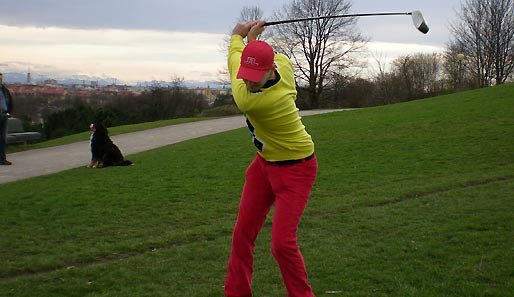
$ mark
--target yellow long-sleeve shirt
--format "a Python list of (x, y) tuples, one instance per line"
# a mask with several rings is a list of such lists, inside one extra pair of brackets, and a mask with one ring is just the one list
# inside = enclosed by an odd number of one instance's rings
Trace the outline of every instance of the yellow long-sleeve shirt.
[(264, 88), (259, 93), (253, 93), (248, 90), (243, 80), (235, 78), (240, 66), (240, 60), (244, 46), (243, 39), (240, 35), (232, 35), (228, 57), (228, 67), (231, 79), (233, 96), (238, 107), (245, 115), (248, 127), (251, 133), (259, 154), (267, 161), (277, 161), (301, 159), (311, 155), (314, 151), (314, 144), (311, 137), (306, 131), (295, 103), (296, 97), (296, 90), (292, 65), (290, 61), (285, 55), (275, 53), (275, 62), (280, 78), (278, 82), (270, 87)]

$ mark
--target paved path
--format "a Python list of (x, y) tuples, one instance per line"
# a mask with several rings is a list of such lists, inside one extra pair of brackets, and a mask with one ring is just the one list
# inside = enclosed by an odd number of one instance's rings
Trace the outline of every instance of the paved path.
[[(90, 160), (89, 140), (55, 147), (31, 150), (8, 154), (7, 159), (14, 164), (10, 166), (0, 166), (0, 184), (18, 180), (57, 172), (86, 165)], [(245, 123), (242, 116), (235, 116), (223, 118), (168, 126), (137, 132), (117, 135), (112, 137), (113, 142), (119, 146), (124, 155), (128, 155), (160, 147), (190, 139), (222, 132), (243, 127)], [(302, 111), (299, 113), (303, 116), (332, 112), (338, 110), (314, 110), (310, 111)]]

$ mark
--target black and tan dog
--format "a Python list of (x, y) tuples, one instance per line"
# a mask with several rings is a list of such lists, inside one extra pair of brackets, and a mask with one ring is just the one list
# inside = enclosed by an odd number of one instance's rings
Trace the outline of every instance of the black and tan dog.
[(124, 158), (119, 148), (113, 143), (108, 134), (107, 128), (101, 123), (94, 123), (90, 125), (90, 131), (92, 131), (90, 141), (92, 158), (90, 163), (87, 167), (94, 168), (101, 168), (109, 166), (123, 166), (134, 165), (131, 161), (124, 159)]

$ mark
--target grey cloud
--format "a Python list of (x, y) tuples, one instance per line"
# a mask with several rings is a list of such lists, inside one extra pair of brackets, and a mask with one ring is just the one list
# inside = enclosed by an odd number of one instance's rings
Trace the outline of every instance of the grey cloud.
[[(157, 0), (91, 0), (87, 1), (67, 0), (48, 0), (44, 1), (34, 0), (17, 1), (13, 0), (0, 0), (0, 7), (9, 7), (0, 11), (0, 24), (15, 26), (60, 27), (98, 29), (98, 28), (158, 30), (192, 32), (225, 33), (231, 26), (244, 5), (256, 5), (249, 1), (243, 1), (236, 5), (230, 0), (216, 1), (190, 0), (175, 1)], [(259, 1), (262, 3), (274, 1)]]
[[(169, 31), (216, 33), (225, 34), (230, 32), (243, 6), (258, 6), (263, 10), (265, 18), (271, 16), (275, 10), (292, 0), (218, 0), (214, 1), (198, 0), (40, 0), (0, 0), (0, 24), (15, 26), (59, 27), (93, 29), (111, 28), (116, 29), (135, 29)], [(449, 18), (454, 16), (454, 9), (459, 7), (459, 0), (415, 1), (411, 0), (385, 1), (379, 2), (375, 1), (353, 0), (353, 10), (357, 12), (406, 11), (418, 9), (422, 10), (426, 17), (431, 28), (428, 36), (412, 34), (408, 19), (399, 17), (362, 19), (359, 23), (359, 30), (365, 35), (373, 36), (376, 41), (443, 44), (448, 40), (448, 31), (447, 26)]]

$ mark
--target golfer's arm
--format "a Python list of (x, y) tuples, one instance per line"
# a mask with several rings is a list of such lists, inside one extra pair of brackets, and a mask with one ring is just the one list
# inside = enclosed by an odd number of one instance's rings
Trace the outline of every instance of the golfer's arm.
[(243, 38), (242, 36), (235, 34), (237, 35), (232, 35), (230, 42), (228, 56), (228, 68), (231, 80), (232, 81), (236, 79), (236, 77), (238, 70), (240, 66), (240, 61), (242, 53), (244, 47)]
[(232, 86), (232, 90), (233, 96), (237, 106), (242, 112), (246, 112), (249, 107), (249, 93), (243, 80), (236, 78), (239, 69), (242, 52), (244, 47), (243, 38), (238, 34), (232, 36), (230, 45), (229, 49), (228, 60), (228, 68), (230, 76)]

